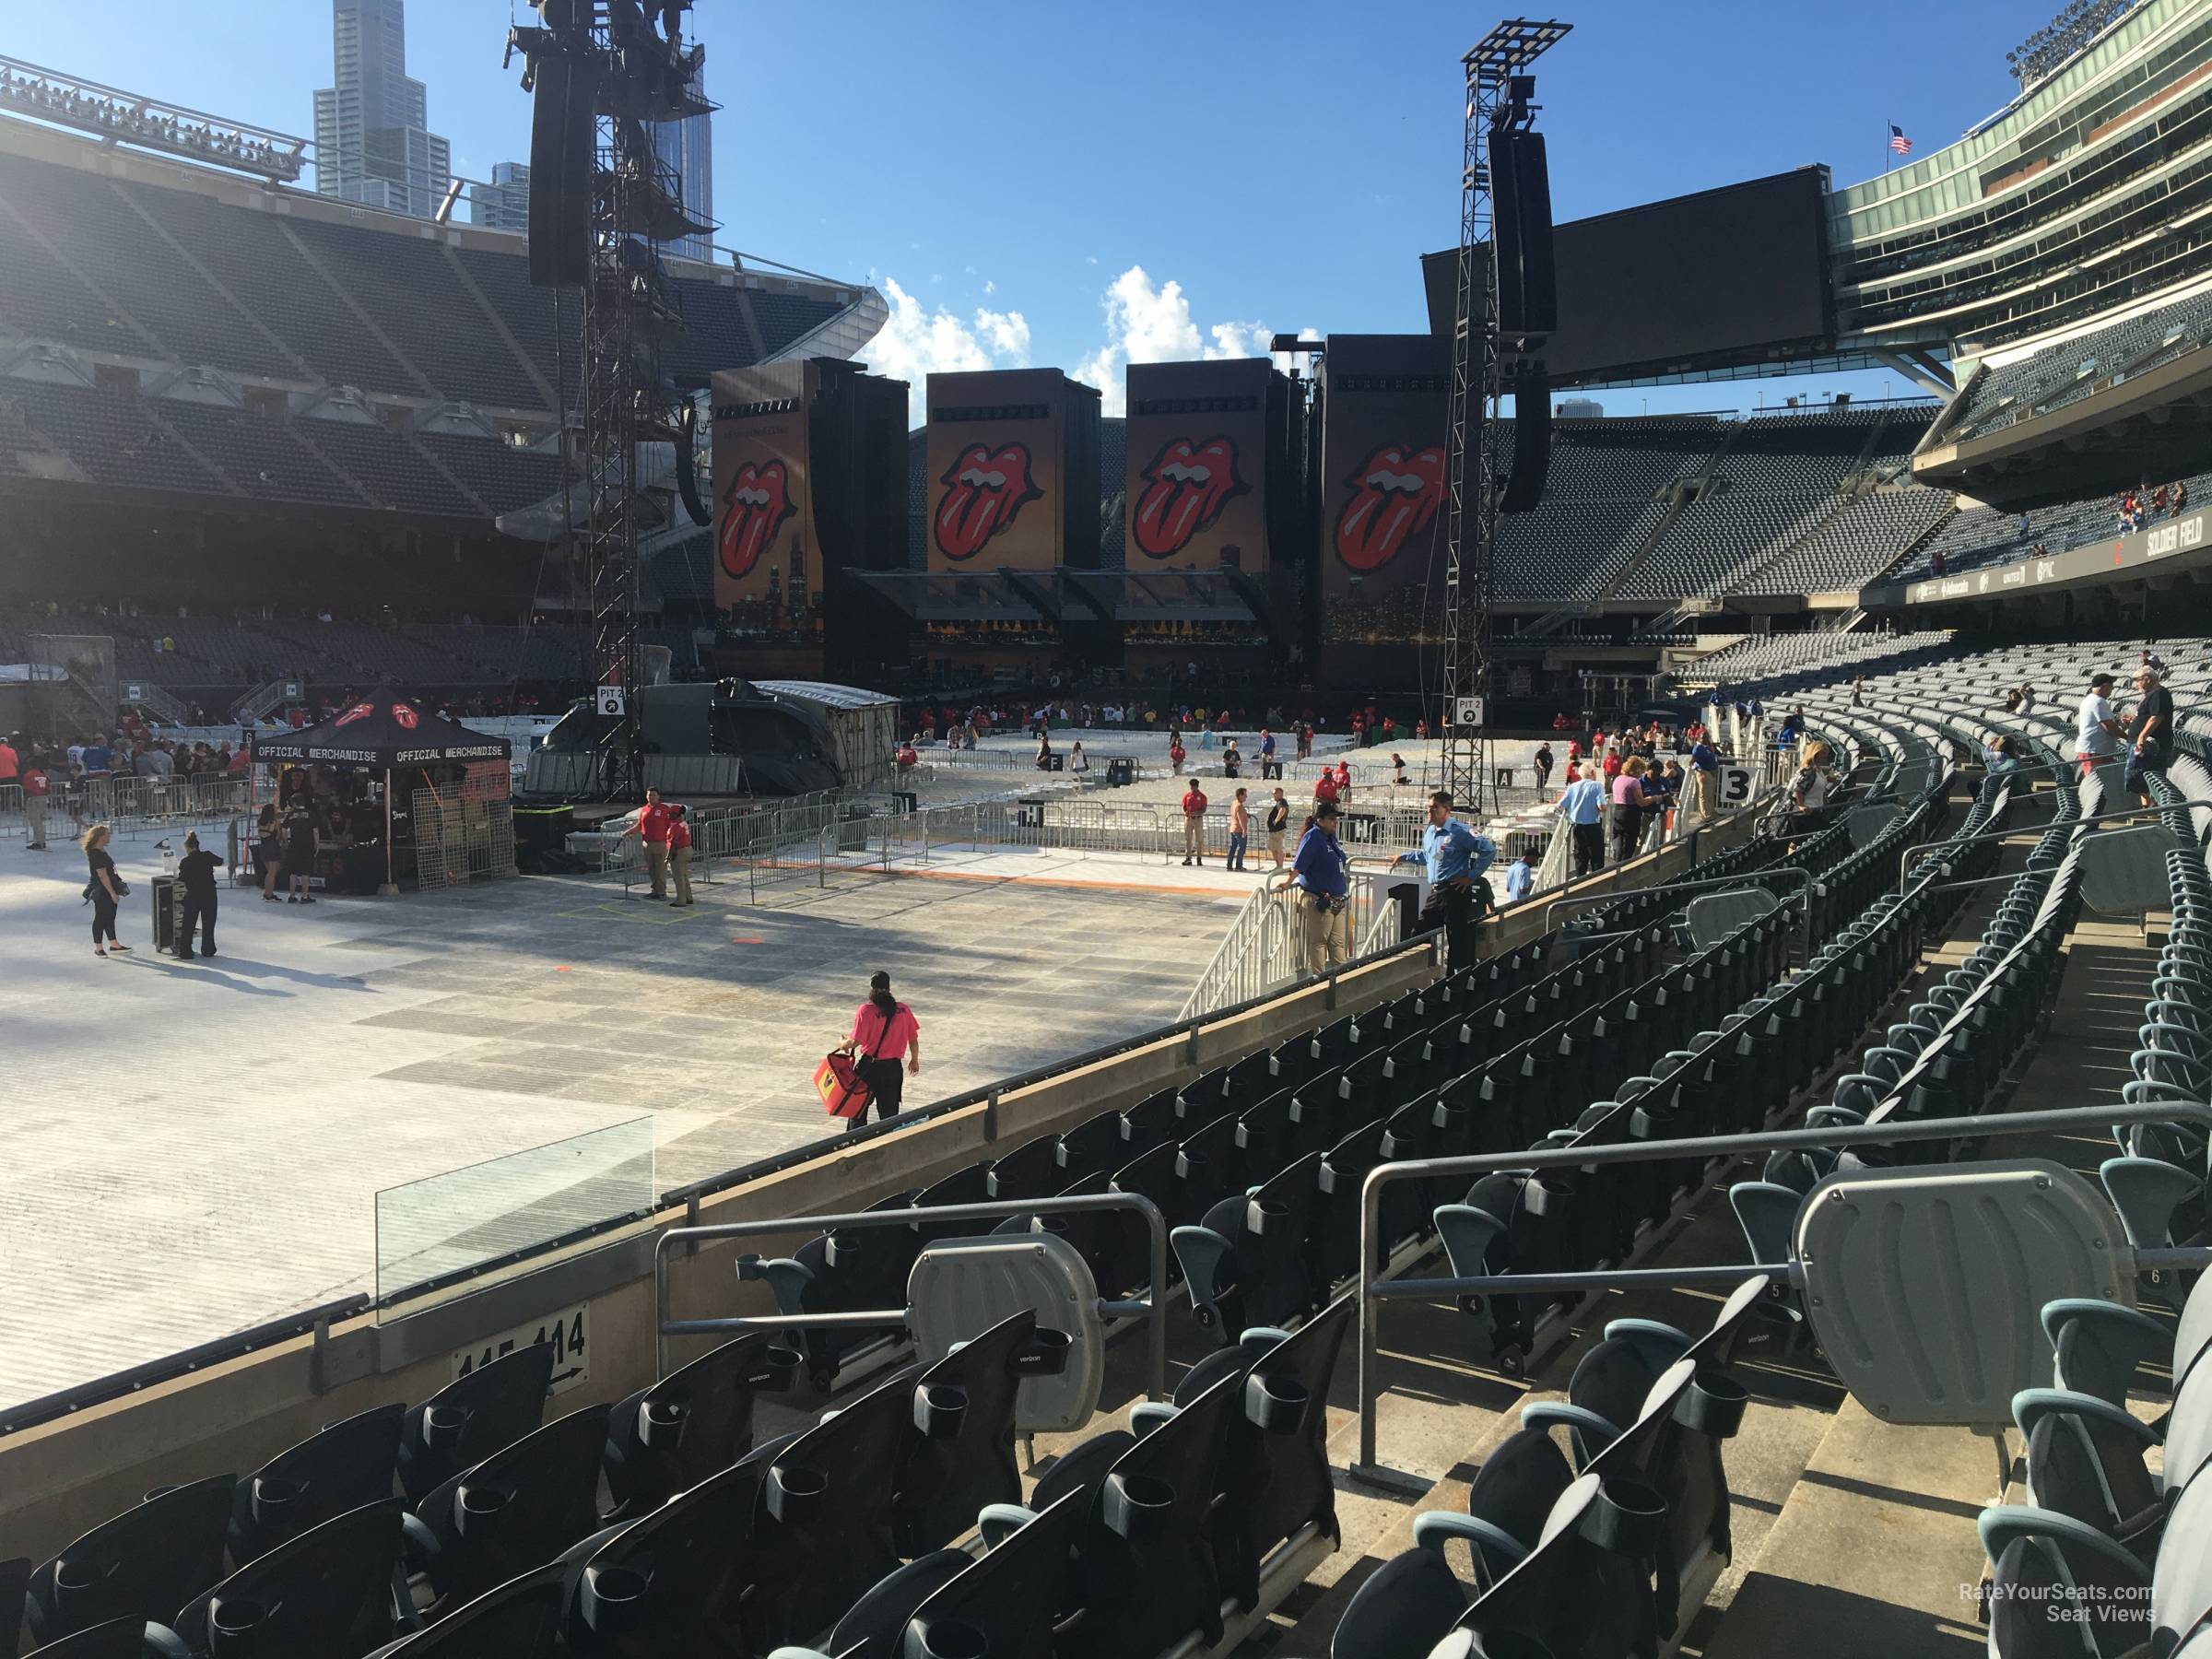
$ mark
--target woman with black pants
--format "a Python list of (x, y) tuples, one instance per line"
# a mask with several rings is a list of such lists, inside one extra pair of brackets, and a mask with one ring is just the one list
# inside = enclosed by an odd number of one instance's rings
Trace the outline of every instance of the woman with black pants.
[[(888, 972), (877, 971), (870, 980), (870, 997), (857, 1008), (846, 1044), (855, 1058), (855, 1070), (870, 1090), (870, 1103), (878, 1121), (895, 1117), (900, 1107), (904, 1074), (918, 1074), (920, 1067), (918, 1024), (909, 1006), (891, 995)], [(865, 1107), (848, 1121), (847, 1133), (860, 1130), (869, 1119)]]
[(115, 924), (120, 901), (127, 890), (117, 875), (114, 861), (106, 849), (111, 834), (110, 825), (98, 822), (85, 830), (80, 843), (88, 857), (88, 876), (86, 895), (95, 907), (91, 928), (95, 954), (104, 958), (112, 951), (127, 954), (130, 947), (122, 944), (116, 936)]

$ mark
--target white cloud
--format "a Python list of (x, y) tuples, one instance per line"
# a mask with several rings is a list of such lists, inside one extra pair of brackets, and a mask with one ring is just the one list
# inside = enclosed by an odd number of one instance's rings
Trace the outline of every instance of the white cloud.
[[(1245, 359), (1265, 356), (1275, 331), (1258, 321), (1230, 321), (1210, 324), (1202, 335), (1179, 282), (1173, 279), (1156, 284), (1141, 265), (1131, 265), (1111, 283), (1102, 302), (1106, 319), (1106, 343), (1079, 361), (1074, 377), (1100, 389), (1105, 416), (1121, 417), (1125, 411), (1124, 370), (1128, 364), (1178, 360)], [(1308, 327), (1301, 336), (1318, 338), (1317, 332)]]
[(990, 296), (995, 293), (995, 281), (986, 279), (983, 285), (983, 291), (986, 296)]
[(1029, 324), (1021, 313), (1013, 312), (999, 312), (979, 308), (975, 313), (975, 328), (992, 351), (1007, 359), (1016, 365), (1028, 364), (1030, 347), (1030, 331)]
[(875, 372), (910, 382), (910, 421), (918, 425), (924, 417), (926, 377), (933, 371), (965, 371), (1028, 366), (1030, 327), (1021, 312), (977, 310), (970, 323), (940, 305), (929, 310), (895, 279), (886, 277), (882, 285), (889, 313), (887, 323), (862, 355)]

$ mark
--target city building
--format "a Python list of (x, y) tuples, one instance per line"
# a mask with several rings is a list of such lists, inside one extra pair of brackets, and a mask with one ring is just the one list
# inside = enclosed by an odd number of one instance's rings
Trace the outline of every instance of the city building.
[(333, 0), (335, 86), (315, 92), (314, 123), (318, 193), (324, 195), (428, 219), (436, 213), (450, 182), (450, 153), (447, 140), (428, 131), (425, 85), (405, 75), (405, 0)]
[(478, 227), (526, 233), (529, 222), (528, 200), (531, 168), (526, 164), (503, 161), (493, 166), (491, 182), (473, 184), (471, 192), (471, 219)]

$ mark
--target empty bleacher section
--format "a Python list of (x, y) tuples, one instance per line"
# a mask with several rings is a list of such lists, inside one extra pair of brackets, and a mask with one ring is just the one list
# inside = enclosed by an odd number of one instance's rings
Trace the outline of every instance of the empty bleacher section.
[[(245, 206), (188, 186), (190, 174), (140, 163), (115, 179), (28, 154), (0, 154), (0, 336), (51, 341), (134, 371), (147, 393), (161, 394), (174, 368), (214, 370), (220, 382), (272, 383), (289, 392), (295, 412), (326, 387), (357, 387), (385, 429), (303, 421), (205, 406), (177, 411), (170, 398), (135, 409), (120, 391), (102, 405), (71, 404), (72, 389), (0, 378), (0, 474), (69, 481), (56, 452), (92, 482), (232, 495), (265, 500), (480, 519), (546, 499), (555, 486), (554, 458), (494, 438), (405, 432), (421, 409), (451, 404), (500, 412), (506, 425), (539, 432), (551, 426), (556, 380), (576, 395), (575, 298), (559, 321), (552, 293), (530, 287), (519, 237), (511, 253), (381, 214), (293, 210), (280, 196)], [(747, 290), (711, 277), (669, 277), (684, 326), (664, 345), (664, 368), (682, 384), (703, 386), (710, 373), (783, 351), (844, 312), (854, 293), (778, 277)], [(81, 363), (41, 379), (89, 377)], [(25, 447), (46, 453), (36, 467), (18, 458)]]
[(1949, 511), (1953, 500), (1948, 492), (1908, 485), (1856, 497), (1779, 557), (1724, 584), (1726, 592), (1758, 594), (1810, 594), (1855, 590), (1876, 580), (1897, 563), (1900, 552), (1911, 548), (1930, 534)]
[[(2057, 553), (2119, 535), (2122, 492), (2100, 490), (2089, 496), (2019, 511), (1980, 505), (1963, 506), (1889, 575), (1895, 581), (1917, 581), (1934, 573), (1953, 574), (2026, 558), (2038, 551)], [(2149, 479), (2139, 493), (2145, 524), (2155, 523), (2160, 514), (2154, 503), (2156, 490), (2177, 480)], [(2200, 472), (2183, 478), (2190, 502), (2201, 503), (2212, 483), (2212, 472)]]
[(1793, 546), (1816, 531), (1836, 511), (1845, 477), (1865, 470), (1884, 417), (1880, 410), (1764, 417), (1736, 425), (1717, 458), (1700, 476), (1695, 492), (1617, 589), (1622, 598), (1669, 598), (1728, 591), (1736, 573), (1777, 549)]
[(1675, 480), (1694, 475), (1728, 437), (1729, 426), (1703, 418), (1641, 418), (1602, 421), (1563, 421), (1557, 424), (1544, 503), (1538, 512), (1501, 519), (1494, 580), (1499, 598), (1554, 600), (1592, 596), (1603, 591), (1659, 521), (1665, 508), (1659, 498)]
[(1696, 677), (1735, 688), (1751, 682), (1770, 680), (1800, 668), (1851, 668), (1861, 672), (1868, 665), (1896, 665), (1890, 659), (1912, 657), (1941, 647), (1950, 636), (1940, 631), (1880, 634), (1815, 630), (1750, 637), (1700, 660)]
[(2171, 303), (2156, 306), (2116, 323), (2085, 330), (1992, 364), (1977, 376), (1967, 397), (1940, 434), (1951, 441), (1990, 434), (2018, 421), (2050, 413), (2194, 352), (2212, 339), (2212, 291), (2201, 291)]

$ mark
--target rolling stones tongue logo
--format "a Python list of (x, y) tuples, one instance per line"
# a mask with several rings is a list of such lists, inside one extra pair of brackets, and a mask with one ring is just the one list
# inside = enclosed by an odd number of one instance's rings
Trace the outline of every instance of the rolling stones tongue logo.
[(402, 703), (396, 703), (391, 706), (391, 712), (394, 720), (403, 729), (413, 730), (418, 724), (418, 716), (416, 709)]
[(798, 510), (788, 495), (784, 463), (772, 460), (762, 465), (748, 462), (738, 467), (722, 501), (724, 514), (719, 539), (719, 557), (723, 571), (735, 579), (749, 573), (784, 523)]
[(1373, 571), (1390, 562), (1411, 536), (1426, 529), (1434, 519), (1445, 497), (1445, 456), (1441, 445), (1415, 449), (1404, 444), (1387, 443), (1378, 447), (1346, 480), (1352, 492), (1341, 512), (1335, 526), (1335, 549), (1341, 562), (1354, 571)]
[(360, 702), (352, 706), (337, 718), (334, 724), (341, 727), (361, 719), (369, 717), (374, 712), (374, 704), (368, 702)]
[(1197, 533), (1212, 528), (1230, 500), (1250, 489), (1238, 475), (1236, 444), (1228, 437), (1219, 435), (1197, 443), (1182, 437), (1167, 441), (1140, 473), (1147, 485), (1137, 499), (1132, 520), (1132, 532), (1138, 547), (1150, 558), (1164, 559), (1182, 550)]
[(1044, 494), (1030, 479), (1030, 453), (1027, 445), (1012, 441), (994, 450), (978, 442), (965, 448), (939, 481), (946, 488), (935, 515), (935, 533), (938, 547), (952, 559), (972, 559), (993, 536), (1011, 527), (1022, 506)]

